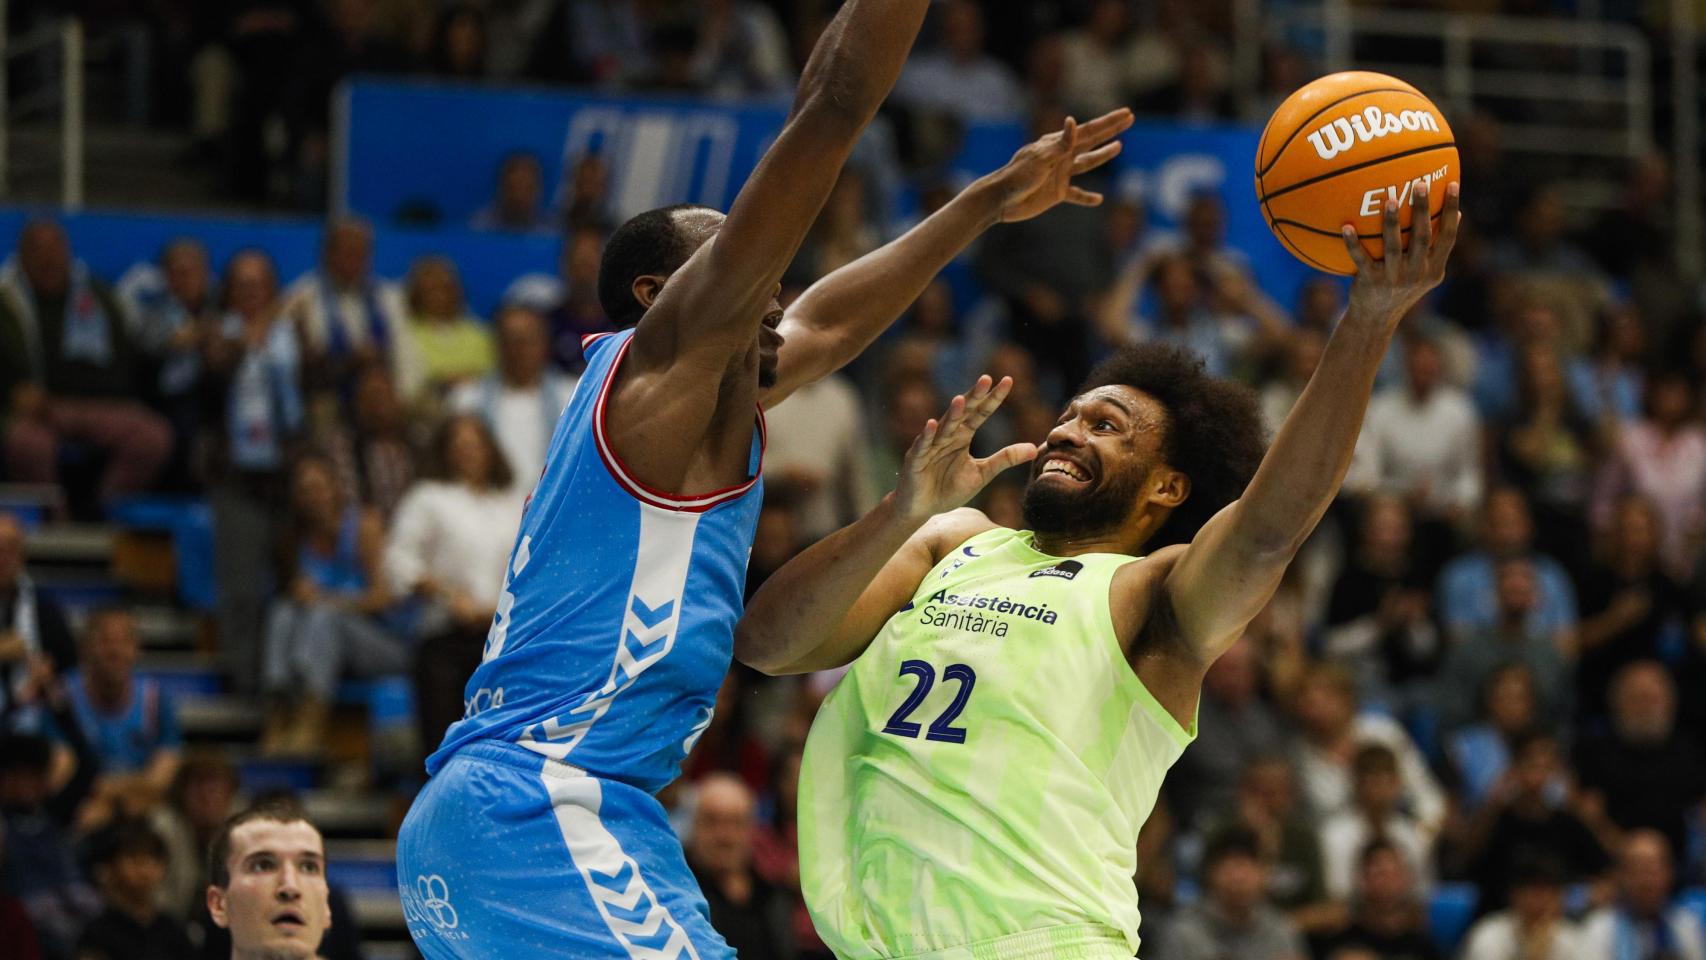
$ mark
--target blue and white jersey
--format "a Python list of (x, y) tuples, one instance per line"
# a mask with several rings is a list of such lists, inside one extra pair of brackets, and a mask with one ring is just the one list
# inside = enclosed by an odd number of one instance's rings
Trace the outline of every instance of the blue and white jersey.
[(427, 764), (435, 774), (459, 747), (479, 740), (508, 741), (598, 776), (654, 792), (676, 778), (681, 762), (710, 721), (716, 695), (731, 660), (733, 631), (743, 608), (744, 580), (762, 498), (760, 475), (764, 441), (762, 412), (757, 413), (749, 480), (735, 487), (685, 498), (649, 489), (626, 471), (604, 433), (604, 416), (615, 372), (630, 344), (632, 330), (586, 338), (587, 369), (554, 432), (544, 471), (525, 510), (481, 664), (465, 687), (465, 713)]

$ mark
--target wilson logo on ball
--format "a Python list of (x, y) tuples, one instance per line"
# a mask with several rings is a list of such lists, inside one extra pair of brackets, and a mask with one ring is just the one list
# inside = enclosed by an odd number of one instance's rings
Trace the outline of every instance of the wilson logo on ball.
[(1434, 116), (1427, 111), (1407, 110), (1397, 113), (1384, 112), (1377, 107), (1371, 106), (1358, 113), (1335, 119), (1306, 137), (1322, 160), (1330, 160), (1359, 143), (1366, 143), (1389, 134), (1407, 131), (1424, 131), (1437, 132), (1440, 128)]

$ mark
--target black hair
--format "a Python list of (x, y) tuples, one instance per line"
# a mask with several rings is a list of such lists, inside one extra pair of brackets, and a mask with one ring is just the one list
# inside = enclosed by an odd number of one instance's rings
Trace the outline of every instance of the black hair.
[(1241, 857), (1260, 862), (1261, 858), (1259, 839), (1253, 830), (1242, 827), (1232, 827), (1219, 832), (1206, 843), (1202, 859), (1203, 876), (1209, 875), (1224, 860), (1234, 857)]
[(1399, 772), (1397, 757), (1393, 750), (1383, 743), (1365, 743), (1357, 749), (1352, 763), (1353, 775), (1359, 777), (1366, 774), (1380, 773), (1395, 774)]
[(606, 242), (600, 266), (598, 289), (600, 303), (608, 319), (619, 329), (635, 326), (645, 311), (632, 292), (635, 279), (648, 275), (667, 276), (683, 266), (697, 249), (696, 238), (678, 225), (678, 213), (715, 210), (698, 204), (684, 203), (659, 208), (636, 215), (617, 229)]
[(156, 831), (144, 821), (135, 819), (121, 819), (100, 832), (91, 841), (91, 866), (107, 865), (122, 857), (139, 855), (152, 857), (163, 862), (168, 859), (168, 851), (165, 843)]
[(1379, 854), (1386, 853), (1392, 853), (1397, 855), (1402, 859), (1406, 858), (1403, 852), (1390, 838), (1382, 836), (1376, 836), (1363, 845), (1358, 856), (1359, 867), (1366, 869), (1370, 861)]
[(1243, 494), (1265, 451), (1265, 431), (1254, 393), (1243, 385), (1209, 376), (1201, 359), (1187, 349), (1160, 343), (1144, 343), (1123, 348), (1095, 367), (1077, 393), (1115, 384), (1127, 386), (1153, 397), (1166, 411), (1167, 419), (1160, 451), (1164, 462), (1190, 479), (1190, 492), (1144, 547), (1151, 551), (1162, 546), (1189, 542), (1209, 519)]
[(21, 734), (7, 734), (0, 737), (0, 774), (19, 772), (46, 774), (51, 769), (53, 756), (52, 743), (43, 737)]

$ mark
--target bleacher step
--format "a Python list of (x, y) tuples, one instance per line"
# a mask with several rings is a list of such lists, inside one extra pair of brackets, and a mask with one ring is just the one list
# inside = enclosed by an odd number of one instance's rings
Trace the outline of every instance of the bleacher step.
[(117, 531), (114, 527), (103, 524), (60, 523), (41, 527), (30, 532), (25, 543), (31, 563), (64, 564), (96, 564), (104, 566), (110, 562)]

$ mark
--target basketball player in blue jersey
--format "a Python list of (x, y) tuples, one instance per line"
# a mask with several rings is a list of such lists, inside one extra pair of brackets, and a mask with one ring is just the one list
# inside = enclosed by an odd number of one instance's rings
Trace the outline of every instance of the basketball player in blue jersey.
[(793, 112), (726, 216), (701, 207), (673, 207), (640, 215), (612, 234), (601, 265), (600, 296), (608, 315), (626, 330), (586, 342), (587, 369), (554, 434), (545, 470), (525, 511), (481, 664), (467, 685), (465, 713), (427, 764), (431, 777), (400, 830), (398, 881), (411, 934), (427, 958), (726, 958), (733, 953), (709, 925), (708, 910), (654, 793), (671, 781), (709, 719), (728, 662), (759, 508), (763, 407), (847, 363), (906, 308), (943, 266), (988, 225), (1028, 218), (1063, 202), (1093, 205), (1102, 199), (1070, 181), (1113, 157), (1131, 116), (1125, 110), (1043, 137), (897, 241), (817, 283), (785, 313), (776, 302), (778, 282), (830, 192), (849, 153), (896, 78), (929, 0), (848, 0), (827, 29), (804, 72)]

